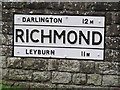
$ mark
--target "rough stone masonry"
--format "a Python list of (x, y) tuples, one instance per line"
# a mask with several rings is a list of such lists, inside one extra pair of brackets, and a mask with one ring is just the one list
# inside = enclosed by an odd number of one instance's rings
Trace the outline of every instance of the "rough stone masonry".
[[(1, 29), (0, 30), (0, 40), (1, 44), (0, 47), (2, 50), (0, 57), (0, 67), (2, 64), (2, 81), (3, 85), (17, 86), (25, 88), (29, 90), (31, 88), (44, 88), (49, 89), (51, 88), (57, 90), (62, 89), (66, 89), (68, 88), (72, 90), (74, 89), (83, 90), (120, 90), (120, 2), (2, 2), (0, 5), (2, 7), (2, 11), (0, 8), (1, 14), (2, 12), (2, 17), (0, 17), (0, 22), (3, 21), (0, 24)], [(65, 15), (103, 15), (106, 17), (106, 21), (105, 46), (105, 58), (103, 61), (91, 60), (85, 60), (54, 59), (48, 58), (50, 59), (40, 58), (30, 58), (12, 57), (13, 33), (13, 13), (24, 13), (22, 14), (29, 13), (49, 14), (54, 15), (54, 14)]]

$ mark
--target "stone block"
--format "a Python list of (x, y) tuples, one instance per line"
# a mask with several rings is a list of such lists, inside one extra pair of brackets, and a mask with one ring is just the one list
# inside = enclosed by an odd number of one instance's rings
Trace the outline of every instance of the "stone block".
[(8, 57), (7, 60), (7, 67), (10, 68), (17, 68), (15, 69), (19, 68), (19, 69), (23, 67), (23, 63), (24, 59), (13, 57)]
[(82, 15), (86, 15), (90, 16), (88, 15), (93, 16), (99, 16), (97, 15), (101, 16), (105, 16), (105, 12), (101, 11), (103, 12), (97, 11), (98, 12), (92, 11), (85, 11), (80, 13), (82, 13)]
[(7, 37), (7, 35), (0, 34), (0, 44), (5, 45), (7, 41), (6, 35)]
[[(25, 89), (25, 90), (28, 90), (29, 87), (30, 85), (29, 85), (29, 82), (23, 82), (23, 81), (19, 81), (18, 83), (17, 81), (7, 81), (7, 80), (3, 80), (2, 84), (3, 84), (3, 86), (6, 86), (11, 88), (6, 88), (6, 89), (11, 89), (12, 88), (13, 89), (14, 88), (14, 89), (18, 89), (19, 90), (20, 89), (20, 90), (24, 90)], [(16, 87), (16, 88), (15, 88)]]
[(20, 8), (25, 8), (26, 7), (26, 3), (24, 2), (2, 2), (2, 8), (4, 9), (17, 8), (22, 9)]
[(58, 67), (59, 63), (57, 62), (60, 62), (56, 59), (49, 59), (48, 62), (48, 70), (58, 70)]
[[(83, 2), (64, 2), (66, 3), (62, 2), (64, 4), (63, 9), (69, 10), (73, 10), (84, 11), (85, 7), (85, 3)], [(59, 7), (58, 6), (58, 8), (59, 8)]]
[(83, 90), (82, 87), (83, 86), (73, 85), (66, 85), (61, 84), (57, 85), (57, 90)]
[(9, 78), (8, 73), (8, 69), (2, 69), (2, 78), (3, 80), (7, 80)]
[(96, 62), (95, 65), (96, 73), (101, 74), (118, 74), (118, 63), (114, 62)]
[(2, 25), (0, 25), (0, 34), (2, 34)]
[(2, 68), (2, 56), (0, 56), (0, 68)]
[(2, 17), (2, 21), (5, 22), (9, 22), (13, 21), (13, 13), (12, 13), (8, 10), (3, 10), (2, 15), (3, 16), (5, 17)]
[(109, 49), (105, 49), (105, 61), (111, 62), (116, 61), (120, 61), (120, 51), (119, 50)]
[(13, 34), (12, 22), (3, 22), (2, 29), (2, 33), (5, 34)]
[(94, 4), (96, 3), (92, 2), (86, 2), (85, 5), (85, 10), (88, 11), (94, 11), (94, 7), (95, 9), (94, 5), (95, 6)]
[(110, 87), (110, 90), (120, 90), (120, 87)]
[(12, 86), (14, 83), (14, 81), (12, 81), (2, 80), (2, 84), (8, 86)]
[(66, 71), (75, 72), (79, 72), (79, 69), (80, 65), (79, 61), (75, 60), (58, 60), (58, 70), (61, 71)]
[(120, 37), (106, 37), (105, 40), (106, 38), (105, 42), (106, 40), (105, 45), (106, 43), (105, 48), (108, 49), (119, 49), (120, 47), (119, 43), (120, 41)]
[[(78, 11), (80, 10), (73, 11), (64, 9), (64, 10), (59, 11), (57, 12), (58, 14), (67, 15), (74, 15), (72, 14), (79, 15), (83, 15), (84, 14), (83, 11)], [(53, 13), (54, 15), (54, 12)]]
[(9, 80), (15, 80), (28, 81), (32, 80), (32, 75), (33, 71), (32, 70), (28, 70), (16, 69), (10, 69), (9, 72), (9, 77), (8, 75)]
[(13, 35), (7, 35), (7, 40), (6, 45), (13, 45)]
[(36, 81), (44, 82), (49, 81), (51, 77), (51, 73), (49, 72), (43, 71), (45, 72), (34, 72), (33, 75), (33, 80)]
[(51, 9), (55, 11), (62, 10), (64, 9), (64, 5), (65, 1), (64, 3), (62, 2), (48, 2), (49, 5), (45, 8), (50, 9)]
[(85, 85), (87, 80), (86, 79), (86, 74), (76, 73), (78, 74), (73, 74), (72, 80), (74, 84), (76, 84)]
[(0, 68), (5, 68), (6, 66), (6, 56), (0, 56)]
[(0, 68), (0, 84), (2, 81), (2, 68)]
[(102, 77), (101, 75), (97, 74), (88, 74), (87, 77), (87, 84), (90, 85), (101, 85)]
[[(110, 10), (113, 11), (114, 9), (114, 11), (118, 10), (119, 3), (117, 2), (97, 2), (89, 4), (89, 10), (92, 9), (90, 10), (101, 11), (106, 11)], [(87, 9), (87, 8), (86, 7), (86, 9)]]
[(119, 80), (117, 79), (119, 79), (117, 75), (103, 75), (103, 79), (102, 84), (104, 86), (119, 86)]
[(71, 73), (63, 72), (53, 72), (52, 75), (52, 83), (69, 83), (71, 80)]
[[(118, 63), (118, 75), (120, 75), (120, 63)], [(120, 82), (120, 79), (119, 80)]]
[(1, 54), (0, 52), (1, 56), (12, 56), (13, 52), (12, 54), (13, 50), (12, 48), (14, 47), (10, 46), (3, 45), (0, 47), (1, 49)]
[(2, 21), (0, 21), (0, 26), (2, 26)]
[(106, 18), (106, 24), (108, 25), (112, 25), (113, 26), (115, 24), (119, 25), (120, 23), (119, 18), (120, 20), (120, 12), (113, 12), (109, 11), (105, 14)]
[(80, 65), (79, 61), (75, 60), (61, 60), (52, 59), (48, 60), (49, 64), (47, 65), (49, 65), (48, 69), (51, 70), (65, 71), (72, 72), (79, 72), (79, 69)]
[(31, 3), (29, 2), (25, 4), (26, 6), (26, 8), (31, 9), (35, 9), (39, 10), (40, 9), (44, 9), (42, 8), (46, 9), (50, 4), (49, 2), (33, 2)]
[(0, 21), (2, 21), (2, 11), (0, 6)]
[(21, 81), (17, 82), (18, 81), (14, 82), (14, 84), (10, 86), (14, 88), (15, 87), (17, 88), (15, 89), (20, 89), (25, 90), (23, 89), (29, 90), (30, 84), (29, 82), (22, 82), (24, 81), (20, 82)]
[(95, 86), (84, 86), (82, 90), (109, 90), (110, 88), (109, 87), (105, 87)]
[(109, 37), (116, 37), (120, 36), (120, 25), (114, 24), (110, 25), (107, 25), (106, 28), (106, 36)]
[(120, 20), (119, 22), (120, 16), (120, 12), (115, 12), (115, 15), (112, 17), (115, 17), (115, 23), (119, 25), (120, 25)]
[(45, 83), (37, 83), (33, 82), (35, 83), (30, 83), (30, 88), (32, 88), (33, 90), (33, 88), (41, 90), (49, 90), (47, 89), (51, 90), (50, 89), (54, 90), (56, 87), (56, 85), (55, 84)]
[(4, 34), (0, 34), (0, 44), (3, 45), (12, 45), (13, 43), (13, 36), (11, 35)]
[(110, 25), (113, 24), (112, 15), (114, 13), (108, 12), (107, 12), (105, 16), (106, 16), (106, 25)]
[(95, 71), (95, 67), (94, 69), (95, 65), (95, 62), (93, 61), (81, 61), (80, 64), (80, 72), (83, 73), (94, 73)]
[(42, 59), (38, 58), (40, 59), (36, 58), (37, 59), (33, 58), (26, 58), (23, 63), (23, 68), (29, 70), (29, 69), (38, 70), (47, 70), (48, 68), (48, 61), (46, 59)]
[(35, 10), (44, 8), (47, 9), (60, 10), (68, 9), (66, 10), (76, 10), (74, 9), (79, 10), (84, 10), (84, 3), (76, 2), (36, 2), (38, 3), (34, 2), (32, 3), (28, 2), (27, 4), (26, 2), (26, 8), (33, 9), (37, 9)]

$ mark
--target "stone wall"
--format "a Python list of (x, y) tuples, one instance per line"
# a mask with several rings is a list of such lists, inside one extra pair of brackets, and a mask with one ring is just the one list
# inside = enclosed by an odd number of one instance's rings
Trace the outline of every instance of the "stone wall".
[[(53, 88), (56, 90), (63, 88), (69, 88), (72, 90), (75, 88), (79, 90), (120, 90), (120, 72), (119, 74), (120, 68), (119, 70), (120, 66), (119, 64), (120, 60), (120, 3), (118, 2), (108, 2), (110, 3), (104, 2), (71, 2), (2, 2), (2, 24), (0, 24), (1, 27), (2, 25), (2, 29), (0, 29), (0, 41), (2, 44), (0, 48), (2, 48), (2, 50), (0, 58), (0, 63), (2, 60), (3, 71), (2, 76), (3, 84), (8, 84), (12, 86), (18, 86), (23, 87), (28, 89), (31, 88)], [(12, 47), (13, 43), (12, 39), (13, 35), (13, 14), (14, 12), (19, 13), (30, 13), (49, 14), (72, 15), (105, 15), (106, 19), (105, 48), (105, 58), (103, 61), (91, 60), (82, 60), (56, 59), (34, 58), (22, 58), (12, 57)]]
[[(1, 35), (2, 27), (2, 12), (1, 14), (2, 10), (2, 2), (0, 0), (0, 51), (3, 51), (2, 50), (1, 45), (2, 47), (1, 43), (2, 43), (1, 41), (1, 37), (2, 33)], [(0, 90), (2, 86), (1, 87), (2, 83), (1, 85), (2, 79), (2, 61), (1, 52), (0, 53)]]

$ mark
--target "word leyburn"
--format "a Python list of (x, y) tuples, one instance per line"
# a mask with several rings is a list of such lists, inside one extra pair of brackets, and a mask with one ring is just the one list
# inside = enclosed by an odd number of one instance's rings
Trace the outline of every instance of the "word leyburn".
[[(15, 14), (14, 17), (14, 56), (18, 56), (25, 57), (27, 56), (32, 57), (50, 57), (65, 58), (69, 58), (88, 59), (103, 59), (104, 55), (104, 17), (83, 16), (68, 16), (48, 15), (29, 15)], [(68, 52), (73, 52), (71, 53)]]

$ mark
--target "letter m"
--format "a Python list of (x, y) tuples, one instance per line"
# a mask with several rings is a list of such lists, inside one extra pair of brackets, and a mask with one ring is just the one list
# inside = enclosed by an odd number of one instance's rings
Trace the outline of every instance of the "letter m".
[(60, 39), (63, 37), (63, 42), (65, 45), (65, 30), (63, 30), (59, 35), (58, 33), (55, 29), (54, 32), (54, 42), (55, 44), (57, 40), (56, 39), (57, 36), (59, 40)]

